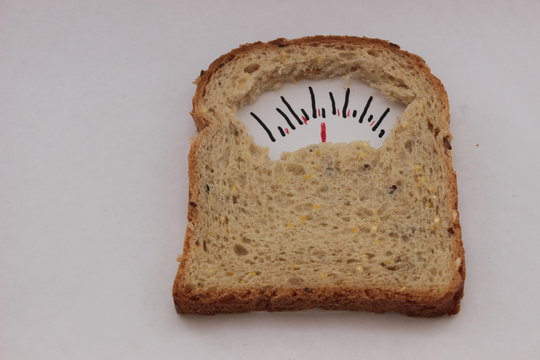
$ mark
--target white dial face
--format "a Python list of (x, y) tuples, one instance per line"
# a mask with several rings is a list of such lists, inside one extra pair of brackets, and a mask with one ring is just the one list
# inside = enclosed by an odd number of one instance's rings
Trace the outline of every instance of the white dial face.
[(269, 155), (272, 160), (279, 159), (282, 152), (291, 152), (308, 145), (324, 142), (342, 143), (361, 140), (368, 142), (374, 149), (381, 146), (404, 109), (402, 105), (392, 102), (375, 89), (358, 80), (329, 79), (327, 80), (305, 80), (295, 83), (286, 83), (279, 90), (264, 92), (256, 102), (238, 110), (238, 118), (245, 123), (256, 144), (269, 148)]

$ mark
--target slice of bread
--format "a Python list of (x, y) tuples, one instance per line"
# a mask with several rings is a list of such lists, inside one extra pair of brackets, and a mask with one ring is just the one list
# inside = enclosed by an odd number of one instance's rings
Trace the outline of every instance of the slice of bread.
[[(420, 57), (401, 50), (397, 45), (377, 39), (335, 36), (316, 36), (292, 40), (281, 39), (244, 45), (218, 58), (198, 79), (192, 114), (199, 133), (192, 143), (189, 159), (189, 201), (188, 222), (183, 251), (173, 290), (177, 312), (207, 314), (241, 312), (256, 310), (280, 311), (313, 308), (399, 312), (407, 315), (428, 317), (458, 313), (466, 269), (457, 206), (456, 178), (452, 167), (449, 125), (449, 105), (444, 87)], [(359, 79), (407, 107), (381, 148), (376, 150), (361, 142), (341, 144), (324, 143), (315, 144), (284, 155), (277, 161), (269, 160), (266, 149), (256, 145), (237, 115), (237, 109), (255, 100), (262, 92), (279, 87), (282, 83), (304, 79), (324, 79), (345, 76)]]

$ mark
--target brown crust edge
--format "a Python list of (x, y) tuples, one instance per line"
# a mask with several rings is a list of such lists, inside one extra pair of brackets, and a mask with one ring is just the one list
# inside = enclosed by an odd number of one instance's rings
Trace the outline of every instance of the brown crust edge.
[(183, 252), (179, 260), (180, 264), (173, 286), (173, 295), (176, 311), (180, 314), (196, 313), (209, 315), (220, 313), (239, 313), (253, 311), (290, 311), (314, 308), (378, 312), (394, 312), (417, 317), (431, 317), (458, 314), (464, 290), (465, 270), (464, 252), (458, 208), (457, 180), (452, 165), (449, 125), (450, 116), (447, 94), (441, 81), (433, 75), (423, 59), (417, 55), (401, 50), (399, 46), (384, 40), (361, 37), (345, 36), (312, 36), (290, 40), (280, 38), (267, 43), (259, 42), (243, 45), (216, 59), (195, 81), (197, 85), (191, 113), (200, 136), (211, 122), (199, 108), (200, 100), (205, 96), (205, 88), (214, 73), (226, 63), (245, 53), (253, 50), (276, 46), (281, 47), (297, 44), (307, 45), (311, 43), (317, 44), (342, 45), (363, 45), (380, 46), (397, 52), (418, 69), (437, 90), (445, 103), (444, 119), (440, 122), (445, 125), (445, 136), (442, 141), (445, 149), (445, 160), (450, 188), (450, 195), (447, 206), (458, 214), (452, 228), (456, 245), (455, 259), (460, 259), (461, 265), (447, 293), (436, 298), (427, 293), (406, 293), (377, 289), (362, 289), (341, 287), (292, 289), (286, 288), (231, 290), (209, 294), (198, 294), (193, 292), (185, 282), (186, 262), (193, 230), (193, 224), (197, 219), (197, 211), (191, 204), (197, 202), (195, 173), (198, 136), (191, 144), (189, 158), (189, 191), (188, 224), (185, 235)]
[(456, 293), (450, 292), (442, 298), (419, 302), (413, 299), (408, 298), (407, 294), (375, 289), (364, 290), (344, 287), (314, 289), (310, 288), (288, 289), (283, 288), (229, 291), (213, 294), (196, 294), (186, 287), (180, 287), (181, 276), (177, 276), (175, 283), (176, 292), (174, 297), (176, 310), (179, 314), (199, 314), (212, 315), (220, 313), (240, 313), (254, 311), (292, 311), (316, 308), (336, 310), (360, 311), (367, 311), (379, 313), (390, 312), (395, 312), (414, 317), (433, 317), (456, 314), (459, 310), (459, 302), (463, 293), (463, 286)]

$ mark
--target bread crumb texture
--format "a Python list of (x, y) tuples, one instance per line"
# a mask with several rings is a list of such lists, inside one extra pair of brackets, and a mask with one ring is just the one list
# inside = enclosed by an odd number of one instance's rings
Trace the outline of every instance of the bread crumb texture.
[[(176, 307), (179, 313), (202, 313), (295, 310), (317, 307), (348, 310), (395, 311), (413, 316), (436, 316), (458, 312), (465, 272), (457, 203), (456, 178), (452, 168), (447, 95), (440, 81), (434, 77), (421, 58), (401, 50), (398, 46), (381, 40), (352, 37), (319, 36), (292, 40), (279, 39), (272, 42), (245, 45), (217, 59), (198, 79), (192, 114), (199, 131), (190, 152), (190, 202), (184, 250), (173, 290)], [(407, 107), (382, 147), (376, 151), (364, 142), (315, 144), (281, 156), (281, 160), (271, 161), (265, 148), (259, 147), (236, 116), (238, 108), (254, 101), (262, 92), (278, 88), (287, 81), (344, 77), (359, 79)]]

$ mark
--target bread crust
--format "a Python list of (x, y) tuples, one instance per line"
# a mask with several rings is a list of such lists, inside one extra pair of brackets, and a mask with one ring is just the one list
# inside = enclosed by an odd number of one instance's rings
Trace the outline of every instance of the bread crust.
[(309, 288), (267, 287), (263, 289), (231, 289), (202, 293), (192, 289), (186, 280), (186, 267), (194, 226), (198, 219), (198, 212), (193, 204), (197, 204), (197, 177), (196, 171), (198, 144), (211, 120), (205, 116), (201, 108), (201, 101), (205, 94), (206, 87), (215, 73), (225, 64), (246, 53), (267, 48), (282, 47), (293, 45), (329, 45), (337, 47), (348, 45), (365, 45), (382, 47), (397, 53), (428, 80), (444, 102), (444, 118), (441, 122), (445, 132), (449, 134), (449, 108), (447, 94), (441, 81), (432, 74), (430, 69), (422, 58), (400, 49), (398, 45), (383, 40), (362, 37), (342, 36), (313, 36), (290, 40), (280, 38), (266, 43), (260, 42), (243, 45), (216, 59), (196, 80), (197, 87), (193, 100), (192, 114), (199, 136), (192, 141), (189, 157), (189, 191), (188, 222), (184, 242), (183, 252), (179, 259), (180, 263), (173, 287), (173, 296), (176, 309), (179, 314), (195, 313), (199, 314), (236, 313), (255, 311), (286, 311), (316, 308), (340, 310), (361, 310), (379, 313), (386, 312), (394, 312), (417, 317), (431, 317), (456, 314), (459, 310), (464, 288), (465, 270), (464, 251), (458, 209), (458, 199), (456, 175), (452, 166), (450, 134), (442, 140), (445, 148), (444, 160), (448, 177), (449, 193), (447, 204), (456, 217), (452, 229), (455, 244), (454, 260), (460, 262), (460, 266), (446, 292), (442, 294), (434, 294), (427, 292), (397, 291), (375, 288), (364, 289), (341, 286)]

